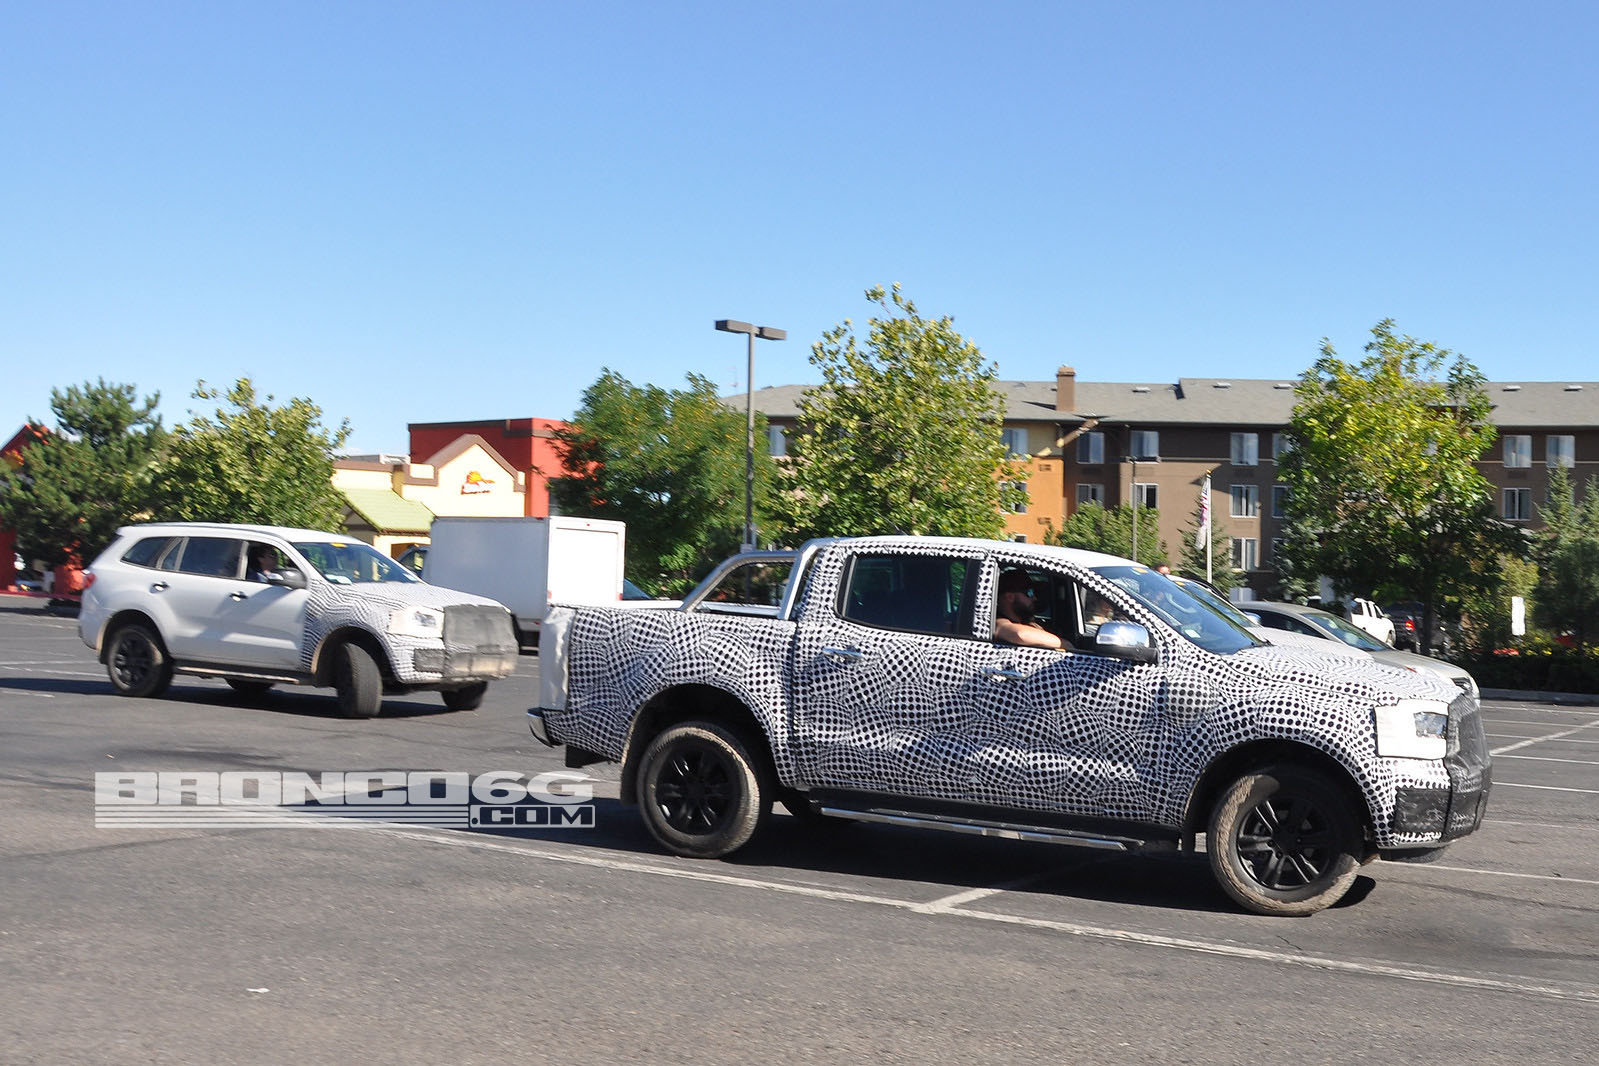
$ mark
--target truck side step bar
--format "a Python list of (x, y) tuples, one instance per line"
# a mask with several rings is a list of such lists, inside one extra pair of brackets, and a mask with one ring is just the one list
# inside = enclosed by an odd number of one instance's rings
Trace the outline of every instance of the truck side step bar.
[(1147, 842), (1139, 839), (1089, 833), (1071, 829), (988, 821), (929, 813), (879, 809), (860, 809), (819, 803), (815, 808), (823, 815), (858, 821), (940, 830), (970, 835), (1070, 845), (1122, 852), (1135, 852), (1145, 849)]

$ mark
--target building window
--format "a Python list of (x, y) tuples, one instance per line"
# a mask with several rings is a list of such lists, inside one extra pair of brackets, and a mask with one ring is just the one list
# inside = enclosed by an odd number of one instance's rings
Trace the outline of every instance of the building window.
[(1027, 430), (1023, 428), (1004, 428), (1002, 432), (1002, 440), (1008, 456), (1015, 457), (1028, 455), (1027, 438)]
[(1079, 507), (1091, 503), (1097, 503), (1103, 505), (1104, 499), (1103, 485), (1096, 483), (1079, 483), (1076, 488), (1076, 502)]
[(1549, 467), (1558, 465), (1568, 468), (1573, 467), (1575, 462), (1574, 445), (1575, 438), (1571, 435), (1548, 435), (1546, 439), (1546, 463)]
[(1272, 437), (1272, 457), (1274, 461), (1278, 461), (1290, 450), (1291, 444), (1289, 434), (1282, 432), (1273, 432)]
[(1234, 537), (1231, 541), (1232, 565), (1235, 570), (1251, 571), (1257, 568), (1258, 542), (1257, 538), (1240, 538)]
[(1026, 514), (1028, 509), (1027, 498), (1027, 482), (1001, 482), (1001, 489), (1014, 489), (1019, 495), (1015, 500), (1006, 505), (1006, 510), (1015, 514)]
[(1530, 520), (1532, 516), (1531, 488), (1505, 488), (1503, 495), (1503, 516), (1510, 520)]
[(1231, 436), (1231, 463), (1235, 466), (1256, 466), (1258, 462), (1258, 451), (1259, 437), (1258, 433), (1248, 432), (1233, 432)]
[(1101, 465), (1104, 461), (1104, 433), (1096, 431), (1082, 434), (1077, 439), (1077, 460), (1080, 465)]
[(1139, 507), (1143, 509), (1156, 509), (1158, 505), (1158, 486), (1154, 483), (1134, 483), (1134, 497)]
[(1286, 510), (1290, 491), (1289, 486), (1279, 484), (1272, 487), (1272, 517), (1280, 519), (1286, 517)]
[(1505, 468), (1527, 468), (1531, 466), (1531, 435), (1508, 435), (1503, 438), (1504, 445), (1503, 460)]
[(1130, 451), (1130, 457), (1139, 460), (1151, 460), (1159, 458), (1159, 431), (1142, 430), (1136, 430), (1131, 432)]
[(774, 459), (787, 456), (787, 435), (783, 427), (768, 424), (767, 431), (769, 446), (769, 453)]
[(1258, 486), (1249, 484), (1239, 484), (1230, 486), (1231, 508), (1230, 513), (1232, 517), (1256, 517), (1258, 513)]

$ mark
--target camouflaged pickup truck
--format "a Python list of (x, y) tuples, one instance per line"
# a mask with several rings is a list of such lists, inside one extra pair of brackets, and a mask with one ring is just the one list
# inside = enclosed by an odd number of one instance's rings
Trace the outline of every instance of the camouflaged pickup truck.
[[(1480, 825), (1490, 788), (1490, 763), (1475, 695), (1439, 678), (1301, 646), (1272, 646), (1154, 570), (1108, 555), (1015, 543), (916, 537), (815, 540), (796, 552), (748, 554), (727, 561), (675, 610), (626, 611), (594, 606), (552, 610), (543, 635), (540, 704), (529, 712), (532, 731), (544, 743), (566, 745), (567, 765), (620, 761), (623, 802), (637, 803), (654, 838), (677, 855), (728, 856), (758, 832), (775, 799), (801, 817), (848, 819), (1131, 852), (1203, 848), (1220, 886), (1244, 908), (1270, 915), (1305, 915), (1332, 905), (1350, 888), (1359, 866), (1375, 858), (1422, 861)], [(1001, 574), (1025, 573), (1035, 623), (1059, 638), (1060, 649), (1008, 645), (995, 638)]]

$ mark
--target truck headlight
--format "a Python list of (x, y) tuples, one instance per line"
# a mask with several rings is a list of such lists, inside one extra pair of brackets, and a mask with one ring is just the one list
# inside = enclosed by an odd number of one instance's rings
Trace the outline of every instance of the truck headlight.
[(1440, 701), (1415, 699), (1405, 699), (1394, 705), (1377, 707), (1375, 713), (1377, 755), (1385, 757), (1437, 760), (1444, 758), (1447, 752), (1448, 706)]
[(388, 624), (388, 632), (393, 635), (424, 639), (442, 639), (444, 616), (442, 611), (423, 607), (407, 607), (392, 612)]

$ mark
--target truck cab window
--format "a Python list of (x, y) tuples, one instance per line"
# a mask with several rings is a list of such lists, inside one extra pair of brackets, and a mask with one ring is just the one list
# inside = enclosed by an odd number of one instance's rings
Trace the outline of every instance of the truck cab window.
[(843, 593), (840, 613), (848, 620), (873, 627), (945, 635), (957, 634), (967, 594), (968, 577), (976, 570), (971, 560), (919, 555), (860, 555), (853, 560)]

